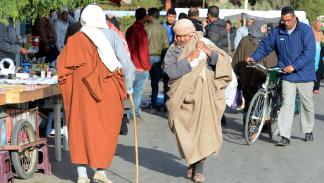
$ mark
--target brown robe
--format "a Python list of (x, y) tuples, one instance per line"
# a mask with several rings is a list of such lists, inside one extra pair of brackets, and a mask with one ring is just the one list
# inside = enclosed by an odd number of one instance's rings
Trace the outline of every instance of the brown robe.
[[(244, 36), (246, 37), (243, 37), (238, 46), (233, 57), (232, 61), (232, 65), (236, 74), (237, 74), (242, 85), (247, 86), (254, 86), (256, 82), (257, 83), (262, 83), (265, 79), (265, 73), (264, 73), (260, 70), (258, 70), (254, 68), (247, 68), (247, 63), (245, 62), (245, 58), (252, 55), (252, 54), (257, 48), (259, 44), (259, 43), (256, 39), (249, 36)], [(277, 65), (277, 57), (275, 53), (276, 52), (273, 52), (263, 59), (260, 63), (266, 67), (272, 67)]]
[(62, 93), (66, 118), (68, 125), (70, 154), (72, 163), (79, 164), (85, 164), (95, 168), (109, 168), (116, 150), (117, 140), (121, 124), (123, 109), (123, 102), (126, 97), (125, 85), (122, 71), (110, 72), (101, 60), (97, 52), (97, 49), (90, 39), (82, 32), (78, 32), (74, 36), (70, 37), (67, 44), (62, 51), (58, 58), (58, 68), (59, 86)]
[[(169, 99), (166, 105), (169, 112), (169, 125), (176, 138), (181, 157), (186, 160), (188, 164), (192, 164), (212, 154), (215, 154), (219, 152), (223, 141), (222, 136), (220, 121), (226, 106), (225, 101), (224, 90), (231, 80), (231, 68), (229, 55), (209, 41), (210, 43), (206, 44), (210, 49), (218, 54), (215, 72), (209, 69), (208, 70), (207, 59), (201, 60), (199, 65), (190, 72), (175, 80), (169, 81)], [(181, 55), (178, 56), (177, 61), (181, 60), (187, 56), (192, 51), (196, 48), (196, 44), (202, 37), (201, 32), (196, 32), (191, 41), (186, 47), (182, 49)]]

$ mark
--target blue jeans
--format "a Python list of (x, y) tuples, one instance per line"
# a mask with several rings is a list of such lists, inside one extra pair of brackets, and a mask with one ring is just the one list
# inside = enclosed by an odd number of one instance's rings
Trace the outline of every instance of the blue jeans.
[(163, 80), (163, 87), (164, 101), (164, 105), (167, 100), (168, 82), (168, 77), (163, 71), (161, 67), (162, 61), (160, 56), (150, 56), (150, 62), (152, 66), (150, 71), (151, 81), (152, 94), (151, 95), (151, 104), (153, 108), (157, 108), (157, 98), (159, 91), (159, 83), (162, 78)]
[[(141, 72), (136, 71), (135, 76), (135, 78), (133, 86), (133, 97), (135, 110), (136, 116), (140, 116), (140, 111), (141, 97), (148, 79), (149, 77), (149, 71)], [(133, 116), (132, 111), (130, 111), (129, 116), (131, 119)]]

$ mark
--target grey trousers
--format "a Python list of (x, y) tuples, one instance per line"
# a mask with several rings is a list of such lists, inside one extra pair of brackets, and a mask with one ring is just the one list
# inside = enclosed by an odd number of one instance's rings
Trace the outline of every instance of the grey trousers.
[(301, 119), (300, 118), (301, 126), (301, 131), (304, 133), (308, 133), (313, 131), (314, 124), (315, 118), (314, 113), (313, 92), (313, 88), (314, 82), (298, 83), (292, 83), (288, 81), (282, 81), (282, 87), (283, 103), (279, 113), (278, 120), (278, 126), (280, 135), (289, 139), (291, 135), (291, 132), (294, 114), (295, 103), (296, 95), (296, 91), (298, 91), (300, 97), (301, 105), (301, 109), (300, 113)]

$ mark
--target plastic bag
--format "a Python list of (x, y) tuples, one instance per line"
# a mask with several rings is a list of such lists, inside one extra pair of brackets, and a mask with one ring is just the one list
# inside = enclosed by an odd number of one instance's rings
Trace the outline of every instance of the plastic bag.
[(230, 107), (235, 110), (241, 110), (243, 109), (245, 104), (245, 99), (244, 101), (243, 95), (241, 90), (237, 90), (234, 101), (232, 105)]
[(225, 89), (225, 98), (227, 106), (231, 107), (235, 101), (237, 93), (237, 88), (238, 84), (236, 76), (232, 68), (232, 79), (230, 83)]

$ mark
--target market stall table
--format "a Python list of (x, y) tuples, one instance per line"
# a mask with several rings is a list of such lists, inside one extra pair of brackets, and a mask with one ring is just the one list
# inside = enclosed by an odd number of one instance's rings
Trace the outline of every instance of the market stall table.
[(61, 106), (60, 91), (57, 85), (10, 85), (0, 84), (0, 107), (9, 104), (19, 104), (49, 97), (53, 97), (53, 108), (54, 116), (55, 136), (55, 158), (57, 161), (61, 161)]

